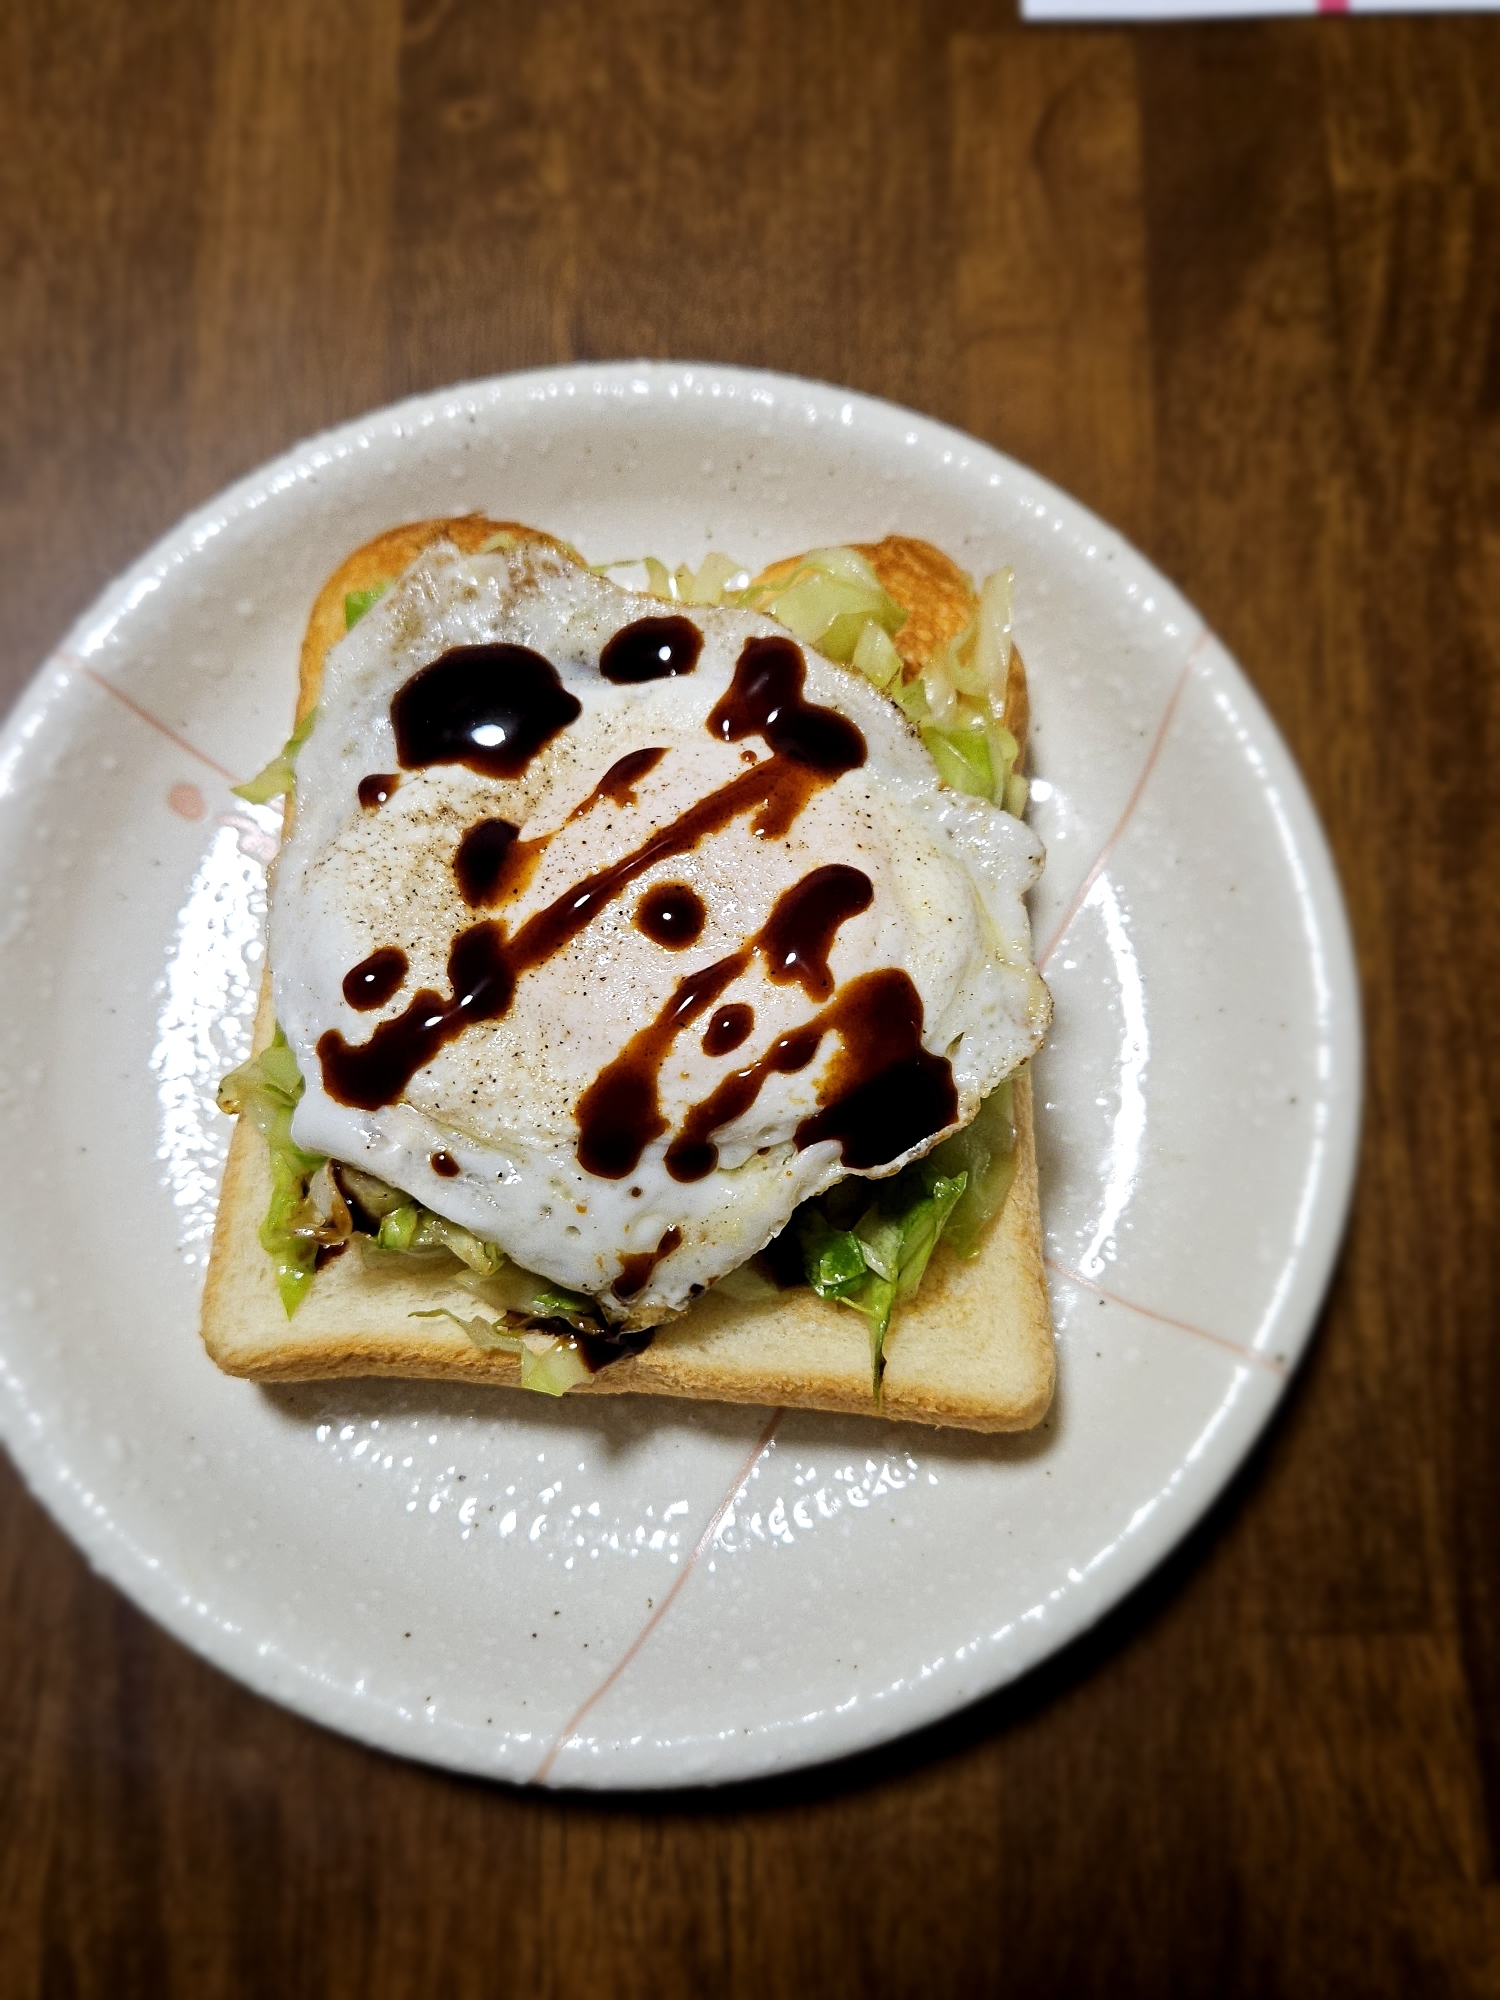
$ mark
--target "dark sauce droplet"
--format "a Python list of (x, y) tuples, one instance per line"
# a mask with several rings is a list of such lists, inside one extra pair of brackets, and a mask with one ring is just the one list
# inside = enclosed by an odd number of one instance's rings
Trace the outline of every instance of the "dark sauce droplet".
[(399, 787), (399, 774), (388, 774), (374, 773), (366, 776), (358, 783), (357, 794), (360, 805), (367, 810), (374, 810), (385, 804)]
[(731, 685), (707, 718), (709, 731), (733, 743), (753, 733), (761, 735), (775, 753), (818, 771), (835, 774), (863, 765), (868, 747), (858, 727), (835, 710), (804, 701), (805, 659), (799, 647), (789, 638), (750, 638), (741, 651)]
[(434, 1172), (443, 1178), (454, 1178), (459, 1176), (461, 1169), (459, 1162), (446, 1150), (438, 1150), (431, 1154), (429, 1164)]
[(520, 829), (509, 821), (499, 817), (480, 820), (465, 832), (456, 851), (453, 867), (460, 891), (471, 907), (483, 907), (495, 901), (506, 871), (506, 862)]
[(654, 1251), (629, 1254), (623, 1257), (620, 1275), (614, 1281), (612, 1289), (618, 1299), (626, 1299), (636, 1296), (645, 1286), (658, 1263), (678, 1248), (682, 1240), (682, 1230), (674, 1225), (665, 1232)]
[(635, 925), (651, 940), (670, 949), (680, 949), (693, 945), (702, 934), (707, 914), (702, 898), (688, 885), (677, 883), (655, 885), (642, 899), (635, 914)]
[(346, 1002), (357, 1011), (368, 1011), (385, 1004), (400, 987), (406, 976), (408, 965), (406, 954), (397, 946), (379, 948), (352, 969), (344, 978), (342, 988)]
[(623, 627), (603, 646), (599, 668), (604, 678), (616, 684), (638, 684), (693, 672), (701, 652), (704, 637), (698, 627), (682, 615), (646, 617)]
[(701, 1039), (702, 1050), (707, 1056), (716, 1057), (730, 1053), (743, 1044), (753, 1029), (755, 1016), (753, 1008), (747, 1004), (732, 1003), (715, 1011)]
[(410, 677), (392, 698), (391, 713), (400, 763), (409, 770), (456, 762), (495, 779), (521, 777), (534, 756), (581, 712), (581, 703), (564, 688), (552, 663), (529, 647), (499, 643), (455, 647)]

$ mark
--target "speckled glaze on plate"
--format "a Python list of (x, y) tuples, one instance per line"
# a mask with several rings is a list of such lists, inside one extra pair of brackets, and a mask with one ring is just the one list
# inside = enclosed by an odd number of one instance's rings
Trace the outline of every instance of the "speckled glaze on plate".
[[(1268, 1418), (1308, 1335), (1335, 1252), (1351, 1182), (1359, 1103), (1359, 1012), (1344, 914), (1322, 834), (1290, 757), (1244, 676), (1171, 586), (1102, 523), (1021, 465), (920, 416), (827, 386), (711, 366), (624, 364), (501, 378), (412, 400), (299, 447), (184, 522), (107, 591), (38, 673), (0, 738), (0, 1151), (12, 1196), (0, 1217), (0, 1427), (30, 1486), (100, 1570), (178, 1637), (254, 1688), (327, 1725), (401, 1754), (512, 1781), (625, 1788), (745, 1778), (858, 1750), (929, 1721), (1017, 1676), (1102, 1615), (1185, 1533), (1230, 1477)], [(307, 607), (346, 552), (395, 521), (474, 508), (542, 524), (597, 558), (726, 550), (752, 565), (807, 546), (900, 531), (930, 537), (976, 573), (1010, 562), (1035, 715), (1033, 816), (1050, 858), (1032, 910), (1057, 1021), (1037, 1071), (1043, 1218), (1058, 1337), (1059, 1395), (1045, 1427), (998, 1440), (859, 1420), (633, 1399), (582, 1403), (419, 1384), (260, 1388), (218, 1375), (198, 1344), (197, 1307), (227, 1133), (212, 1090), (248, 1044), (277, 816), (229, 793), (285, 736)]]

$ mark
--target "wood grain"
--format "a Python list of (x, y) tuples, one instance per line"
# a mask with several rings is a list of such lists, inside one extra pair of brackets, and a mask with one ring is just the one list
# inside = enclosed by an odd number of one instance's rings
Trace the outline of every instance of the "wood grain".
[(0, 678), (9, 695), (97, 588), (179, 513), (294, 436), (414, 387), (527, 364), (636, 353), (735, 359), (824, 376), (914, 403), (1020, 453), (1119, 522), (1176, 578), (1246, 665), (1305, 769), (1344, 871), (1368, 1005), (1370, 1097), (1356, 1214), (1316, 1348), (1271, 1435), (1211, 1520), (1125, 1608), (1020, 1689), (858, 1764), (725, 1796), (595, 1802), (529, 1798), (386, 1761), (268, 1707), (194, 1660), (95, 1579), (7, 1470), (0, 1479), (0, 1995), (609, 1994), (1479, 1995), (1500, 1992), (1500, 1448), (1494, 1245), (1500, 620), (1500, 21), (1364, 19), (1101, 31), (1026, 30), (985, 0), (480, 5), (480, 0), (204, 1), (10, 0), (0, 20)]

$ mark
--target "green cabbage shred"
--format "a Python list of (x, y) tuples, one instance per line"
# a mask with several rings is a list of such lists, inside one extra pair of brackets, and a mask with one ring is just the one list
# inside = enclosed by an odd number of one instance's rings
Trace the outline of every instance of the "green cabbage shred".
[(865, 1314), (869, 1330), (873, 1399), (880, 1402), (885, 1342), (896, 1306), (914, 1297), (946, 1224), (967, 1188), (967, 1172), (949, 1175), (932, 1166), (930, 1158), (913, 1164), (886, 1182), (877, 1183), (875, 1197), (850, 1228), (835, 1228), (818, 1202), (805, 1204), (794, 1220), (808, 1284), (822, 1297), (838, 1300)]
[(367, 588), (346, 592), (344, 600), (345, 631), (350, 630), (391, 587), (392, 579), (386, 578)]
[(1016, 1171), (1013, 1081), (1006, 1079), (983, 1101), (972, 1123), (940, 1143), (922, 1164), (940, 1174), (964, 1179), (964, 1189), (944, 1222), (943, 1238), (964, 1260), (977, 1256), (988, 1229), (1005, 1205)]
[(648, 593), (670, 602), (691, 605), (726, 605), (764, 611), (832, 660), (852, 666), (891, 698), (916, 726), (944, 781), (952, 789), (989, 800), (1018, 816), (1025, 810), (1028, 782), (1015, 771), (1020, 749), (1003, 719), (1011, 652), (1011, 569), (1003, 568), (983, 580), (975, 613), (964, 630), (940, 648), (921, 673), (909, 681), (894, 639), (908, 615), (883, 588), (868, 560), (850, 547), (830, 547), (809, 552), (788, 577), (753, 585), (744, 566), (715, 551), (695, 570), (683, 563), (673, 570), (652, 555), (592, 565), (597, 574), (621, 568), (644, 568)]
[(504, 1352), (521, 1358), (520, 1387), (556, 1397), (563, 1395), (579, 1382), (588, 1379), (590, 1372), (575, 1337), (538, 1330), (518, 1331), (498, 1320), (492, 1321), (477, 1315), (467, 1319), (444, 1308), (413, 1312), (408, 1316), (418, 1319), (446, 1318), (458, 1326), (477, 1347), (486, 1352)]
[(272, 759), (250, 779), (231, 788), (235, 795), (255, 804), (268, 803), (290, 791), (294, 782), (297, 756), (312, 730), (318, 711), (312, 709)]
[[(821, 1297), (849, 1305), (867, 1318), (871, 1348), (872, 1394), (880, 1402), (885, 1344), (896, 1309), (916, 1294), (935, 1248), (942, 1241), (966, 1260), (977, 1254), (986, 1232), (1003, 1207), (1015, 1172), (1013, 1086), (1008, 1079), (984, 1100), (972, 1123), (888, 1180), (871, 1183), (853, 1176), (800, 1206), (786, 1230), (799, 1254), (804, 1282)], [(729, 1296), (748, 1302), (773, 1297), (778, 1287), (766, 1274), (771, 1262), (760, 1257), (719, 1283)]]
[(227, 1114), (248, 1114), (269, 1145), (273, 1186), (271, 1200), (259, 1232), (261, 1243), (273, 1259), (280, 1298), (289, 1319), (300, 1303), (313, 1277), (319, 1245), (315, 1235), (295, 1229), (294, 1222), (307, 1203), (310, 1179), (324, 1163), (324, 1156), (305, 1152), (293, 1143), (290, 1130), (292, 1113), (305, 1085), (279, 1025), (272, 1042), (262, 1053), (228, 1074), (218, 1086), (217, 1102)]

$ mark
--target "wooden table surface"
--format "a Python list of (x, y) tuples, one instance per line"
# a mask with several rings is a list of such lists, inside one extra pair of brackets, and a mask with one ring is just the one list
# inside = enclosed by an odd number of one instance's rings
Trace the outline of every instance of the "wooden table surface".
[(1119, 525), (1182, 586), (1244, 664), (1298, 756), (1330, 833), (1352, 910), (1369, 1018), (1368, 1108), (1353, 1225), (1314, 1349), (1268, 1439), (1205, 1527), (1107, 1625), (1015, 1689), (894, 1750), (733, 1794), (606, 1800), (531, 1796), (388, 1761), (268, 1706), (187, 1654), (95, 1577), (6, 1468), (0, 1482), (0, 1994), (63, 1996), (729, 1994), (1419, 1995), (1500, 1993), (1500, 1392), (1493, 1249), (1500, 532), (1500, 19), (1322, 20), (1123, 30), (1027, 29), (984, 0), (486, 5), (466, 0), (6, 0), (0, 26), (0, 680), (8, 699), (101, 585), (185, 510), (300, 435), (412, 390), (525, 365), (640, 354), (732, 360), (832, 379), (924, 408), (1030, 461)]

